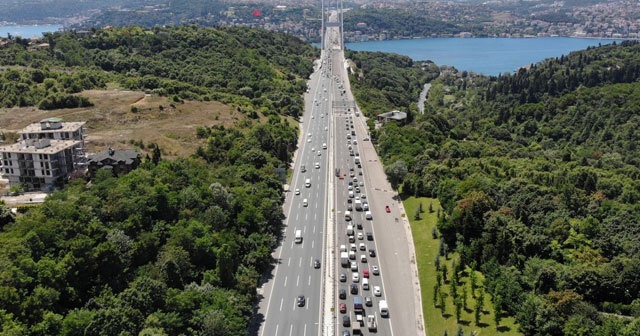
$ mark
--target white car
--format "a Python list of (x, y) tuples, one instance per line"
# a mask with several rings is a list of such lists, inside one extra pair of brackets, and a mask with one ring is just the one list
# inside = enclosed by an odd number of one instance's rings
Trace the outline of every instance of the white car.
[(373, 292), (375, 296), (380, 297), (381, 295), (381, 290), (380, 286), (374, 286), (373, 288)]
[(359, 274), (357, 272), (353, 272), (352, 275), (352, 281), (355, 282), (359, 282)]
[(358, 270), (358, 266), (357, 262), (353, 261), (351, 263), (351, 269), (352, 271), (356, 271)]
[(311, 139), (308, 139), (308, 143), (312, 142), (311, 141)]
[(366, 245), (364, 243), (360, 243), (359, 245), (359, 249), (362, 251), (365, 251), (366, 249)]
[(312, 152), (315, 152), (315, 147), (312, 147), (311, 151), (312, 149)]
[(320, 163), (316, 162), (315, 164), (315, 168), (318, 169), (320, 168)]
[(317, 156), (321, 156), (321, 151), (318, 151), (317, 154)]
[(300, 195), (300, 189), (296, 188), (295, 191), (295, 195)]
[(362, 232), (358, 232), (357, 236), (358, 240), (363, 240), (363, 236), (364, 237)]
[(375, 265), (373, 265), (372, 267), (371, 265), (371, 270), (372, 274), (377, 275), (379, 275), (379, 267)]

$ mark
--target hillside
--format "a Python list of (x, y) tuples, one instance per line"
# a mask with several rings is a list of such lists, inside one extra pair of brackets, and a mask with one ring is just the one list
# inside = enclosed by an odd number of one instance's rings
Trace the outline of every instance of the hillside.
[[(454, 273), (466, 282), (469, 270), (481, 271), (486, 278), (485, 289), (492, 297), (492, 305), (505, 316), (513, 316), (524, 335), (636, 335), (640, 324), (640, 283), (637, 276), (640, 265), (640, 182), (639, 142), (640, 64), (637, 42), (594, 48), (536, 64), (511, 76), (483, 77), (443, 68), (440, 77), (433, 81), (424, 115), (417, 114), (414, 107), (388, 99), (377, 104), (408, 110), (413, 115), (411, 124), (401, 127), (391, 123), (371, 133), (388, 173), (400, 187), (403, 195), (437, 197), (444, 209), (438, 216), (438, 235), (442, 241), (441, 251), (450, 251), (455, 265)], [(396, 62), (396, 74), (413, 71), (417, 77), (425, 69)], [(362, 71), (352, 80), (364, 83), (373, 72)], [(355, 93), (365, 107), (371, 104), (364, 95)], [(383, 92), (374, 99), (384, 99), (389, 96)], [(623, 319), (605, 313), (627, 315)]]
[(87, 121), (90, 148), (112, 145), (140, 147), (152, 152), (135, 171), (115, 178), (109, 170), (100, 171), (90, 184), (83, 179), (73, 179), (63, 189), (50, 194), (42, 205), (19, 208), (17, 217), (0, 203), (0, 335), (246, 335), (258, 296), (255, 288), (273, 263), (271, 254), (282, 238), (283, 189), (275, 168), (289, 166), (299, 135), (294, 119), (302, 110), (302, 93), (317, 50), (297, 39), (280, 34), (242, 28), (216, 29), (191, 26), (146, 30), (136, 27), (93, 31), (85, 37), (71, 33), (49, 35), (45, 44), (32, 45), (18, 37), (0, 51), (1, 127), (14, 130), (47, 116)]

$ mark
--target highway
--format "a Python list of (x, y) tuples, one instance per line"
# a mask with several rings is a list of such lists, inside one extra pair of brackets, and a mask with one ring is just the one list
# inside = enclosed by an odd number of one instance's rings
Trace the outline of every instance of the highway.
[[(350, 90), (339, 28), (334, 25), (326, 28), (325, 43), (320, 59), (316, 63), (316, 70), (309, 79), (298, 149), (294, 158), (293, 175), (285, 203), (286, 223), (282, 245), (273, 253), (277, 262), (269, 280), (262, 287), (259, 294), (263, 297), (258, 308), (258, 314), (262, 319), (258, 336), (282, 335), (343, 335), (344, 330), (356, 331), (356, 317), (353, 307), (353, 297), (371, 298), (371, 305), (364, 307), (364, 320), (368, 314), (376, 316), (378, 335), (424, 335), (421, 318), (420, 300), (414, 253), (402, 204), (396, 201), (368, 135), (365, 118), (358, 111)], [(342, 244), (348, 251), (355, 249), (351, 260), (358, 266), (356, 271), (341, 266), (340, 251)], [(355, 206), (356, 200), (369, 202), (372, 219), (365, 218), (365, 211), (356, 211)], [(389, 307), (389, 317), (381, 317), (379, 309), (380, 300), (387, 300)], [(362, 287), (366, 269), (369, 273), (369, 289)], [(295, 243), (296, 230), (301, 232), (302, 243)], [(346, 230), (350, 223), (354, 229), (352, 237), (348, 237)], [(336, 22), (338, 16), (334, 10), (329, 18), (329, 22)], [(379, 267), (380, 275), (374, 275), (371, 270), (374, 265)], [(351, 220), (345, 219), (345, 213), (351, 205)], [(296, 299), (303, 294), (306, 301), (301, 306)], [(364, 323), (360, 330), (364, 334), (371, 334)], [(339, 312), (341, 302), (346, 305), (346, 313)], [(350, 325), (343, 324), (344, 316), (349, 316)], [(314, 268), (314, 260), (320, 260), (320, 268)], [(338, 293), (342, 290), (347, 292), (343, 300)], [(352, 284), (357, 288), (357, 294), (351, 294)], [(379, 288), (380, 295), (374, 295), (374, 288)], [(375, 256), (370, 255), (370, 249), (375, 250)], [(305, 186), (308, 178), (310, 186)]]

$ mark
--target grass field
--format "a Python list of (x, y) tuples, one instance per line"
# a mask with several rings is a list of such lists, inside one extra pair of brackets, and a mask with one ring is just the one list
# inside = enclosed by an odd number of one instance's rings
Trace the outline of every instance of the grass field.
[[(472, 335), (520, 335), (512, 317), (503, 317), (497, 329), (494, 320), (494, 311), (490, 296), (485, 293), (483, 307), (480, 316), (480, 323), (476, 325), (474, 310), (476, 299), (472, 297), (469, 276), (470, 268), (466, 270), (460, 277), (458, 291), (461, 297), (465, 286), (467, 292), (466, 307), (461, 310), (460, 321), (456, 322), (456, 310), (451, 294), (450, 281), (442, 281), (441, 290), (445, 299), (445, 305), (444, 314), (441, 308), (439, 294), (435, 306), (433, 301), (435, 285), (437, 281), (435, 263), (436, 256), (439, 250), (439, 239), (432, 238), (432, 231), (437, 222), (437, 210), (441, 207), (437, 199), (408, 197), (403, 201), (407, 216), (411, 224), (413, 238), (416, 251), (422, 298), (423, 311), (427, 336), (440, 336), (446, 334), (453, 336), (461, 326), (465, 336)], [(456, 253), (450, 253), (447, 261), (444, 257), (440, 257), (440, 266), (446, 265), (448, 272), (447, 280), (451, 279), (452, 264), (457, 258)], [(476, 272), (477, 285), (476, 294), (480, 295), (483, 279), (482, 274)], [(420, 219), (416, 220), (414, 216), (421, 203), (423, 211), (420, 215)]]

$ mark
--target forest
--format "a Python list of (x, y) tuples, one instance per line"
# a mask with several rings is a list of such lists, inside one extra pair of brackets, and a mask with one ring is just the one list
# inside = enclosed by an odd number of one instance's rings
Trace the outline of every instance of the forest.
[[(416, 97), (398, 102), (393, 92), (406, 81), (390, 76), (391, 82), (381, 83), (367, 80), (367, 76), (376, 77), (375, 71), (360, 67), (351, 78), (360, 105), (376, 104), (407, 110), (412, 116), (406, 126), (389, 123), (371, 132), (389, 180), (405, 196), (437, 197), (443, 208), (439, 212), (437, 237), (441, 239), (444, 251), (455, 253), (456, 274), (463, 276), (468, 269), (482, 272), (497, 312), (515, 318), (521, 332), (526, 335), (640, 335), (640, 160), (639, 108), (640, 104), (640, 42), (625, 42), (576, 52), (540, 63), (506, 76), (486, 77), (443, 67), (432, 85), (423, 116), (411, 103)], [(429, 68), (406, 62), (392, 62), (400, 56), (390, 55), (386, 63), (399, 68), (392, 73), (418, 78)], [(357, 53), (378, 63), (380, 55)], [(380, 92), (367, 101), (367, 89)], [(380, 111), (364, 110), (365, 115), (373, 116)]]
[(114, 87), (170, 96), (176, 105), (186, 99), (223, 101), (242, 113), (235, 125), (226, 127), (206, 120), (194, 131), (203, 142), (194, 156), (170, 160), (148, 157), (138, 169), (119, 178), (104, 170), (88, 183), (83, 179), (72, 180), (65, 188), (50, 194), (42, 205), (20, 207), (16, 216), (0, 203), (0, 335), (247, 335), (258, 297), (255, 289), (273, 264), (271, 253), (282, 238), (284, 189), (275, 168), (287, 167), (297, 145), (298, 129), (291, 119), (302, 111), (302, 96), (318, 50), (284, 34), (241, 28), (203, 28), (192, 26), (146, 29), (131, 27), (94, 31), (87, 37), (70, 32), (47, 35), (47, 45), (35, 47), (16, 37), (6, 49), (0, 49), (2, 107), (31, 106), (54, 109), (74, 105), (56, 103), (82, 97), (82, 89)]

